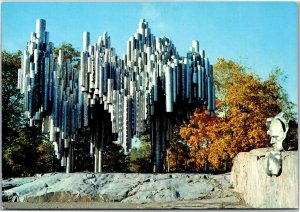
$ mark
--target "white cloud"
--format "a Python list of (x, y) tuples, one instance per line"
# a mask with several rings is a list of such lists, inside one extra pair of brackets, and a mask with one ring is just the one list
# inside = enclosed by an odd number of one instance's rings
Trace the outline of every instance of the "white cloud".
[(144, 18), (150, 21), (159, 21), (161, 18), (161, 13), (159, 11), (153, 4), (149, 3), (143, 3), (142, 6), (141, 14), (143, 17)]
[(149, 27), (153, 30), (151, 30), (156, 36), (157, 34), (158, 33), (162, 33), (163, 35), (167, 34), (167, 32), (171, 30), (171, 28), (169, 24), (167, 24), (160, 10), (154, 4), (150, 3), (143, 3), (142, 6), (141, 13), (140, 11), (140, 16), (148, 21)]

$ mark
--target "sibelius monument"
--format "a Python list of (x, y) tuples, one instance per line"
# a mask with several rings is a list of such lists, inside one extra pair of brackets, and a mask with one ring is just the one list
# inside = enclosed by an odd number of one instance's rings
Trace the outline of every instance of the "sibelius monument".
[(54, 55), (54, 45), (49, 38), (49, 34), (46, 30), (46, 21), (42, 19), (36, 19), (36, 32), (32, 32), (22, 59), (22, 68), (18, 70), (18, 87), (24, 96), (24, 107), (31, 126), (41, 124), (44, 133), (49, 133), (49, 138), (53, 143), (56, 157), (61, 160), (61, 166), (65, 167), (67, 173), (73, 171), (74, 145), (83, 128), (90, 128), (90, 152), (94, 157), (94, 172), (102, 172), (104, 143), (109, 142), (114, 142), (122, 145), (126, 154), (131, 150), (131, 138), (137, 137), (149, 127), (150, 135), (153, 156), (156, 172), (161, 172), (167, 146), (172, 136), (175, 121), (187, 120), (196, 107), (205, 108), (213, 115), (216, 108), (213, 75), (213, 68), (205, 54), (204, 50), (199, 50), (199, 41), (193, 40), (192, 45), (186, 56), (180, 56), (171, 40), (166, 37), (157, 37), (152, 34), (147, 21), (141, 19), (136, 33), (127, 42), (127, 50), (123, 57), (119, 57), (111, 46), (111, 39), (105, 31), (95, 44), (90, 42), (90, 32), (83, 32), (83, 46), (80, 59), (80, 67), (75, 69), (73, 61), (69, 59), (64, 60), (64, 54), (60, 49), (58, 57)]

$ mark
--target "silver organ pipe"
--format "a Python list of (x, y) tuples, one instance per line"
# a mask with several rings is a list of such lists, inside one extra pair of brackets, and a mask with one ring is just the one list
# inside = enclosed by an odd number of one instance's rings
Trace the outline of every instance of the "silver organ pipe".
[(36, 36), (39, 41), (39, 44), (38, 45), (45, 43), (45, 35), (46, 25), (46, 21), (43, 19), (37, 19), (36, 22)]
[(88, 47), (90, 43), (90, 33), (88, 32), (84, 32), (83, 35), (83, 52), (87, 52), (88, 51)]
[(173, 83), (172, 68), (169, 66), (165, 66), (165, 85), (166, 89), (165, 93), (166, 101), (166, 112), (173, 112), (173, 97), (172, 93), (173, 89), (172, 87)]
[(172, 87), (173, 103), (176, 103), (177, 101), (177, 72), (175, 68), (174, 63), (172, 63), (172, 74), (173, 78), (172, 79), (173, 83)]

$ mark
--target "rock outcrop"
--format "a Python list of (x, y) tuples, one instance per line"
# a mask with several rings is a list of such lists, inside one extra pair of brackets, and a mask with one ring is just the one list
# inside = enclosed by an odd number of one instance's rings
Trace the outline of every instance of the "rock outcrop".
[(240, 193), (243, 195), (245, 202), (255, 208), (298, 208), (298, 151), (292, 151), (282, 152), (282, 172), (278, 177), (274, 176), (270, 177), (265, 172), (264, 162), (266, 153), (271, 149), (268, 148), (263, 148), (259, 149), (256, 149), (249, 152), (240, 152), (235, 159), (231, 173), (232, 183), (235, 191)]
[[(215, 175), (203, 174), (136, 174), (114, 173), (74, 173), (70, 174), (62, 173), (50, 173), (28, 179), (26, 178), (16, 178), (3, 181), (3, 200), (7, 202), (25, 202), (29, 203), (54, 202), (112, 202), (133, 203), (149, 203), (158, 202), (156, 203), (179, 201), (195, 201), (204, 200), (209, 202), (210, 204), (214, 202), (227, 207), (247, 207), (240, 195), (233, 191), (230, 181), (230, 174)], [(5, 190), (8, 186), (10, 189)], [(206, 207), (209, 208), (209, 203)]]

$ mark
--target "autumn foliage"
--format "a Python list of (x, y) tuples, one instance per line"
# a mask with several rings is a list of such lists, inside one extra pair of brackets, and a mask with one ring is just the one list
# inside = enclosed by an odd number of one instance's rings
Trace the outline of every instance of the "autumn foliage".
[(253, 73), (248, 73), (245, 67), (239, 65), (230, 60), (218, 59), (214, 67), (214, 72), (217, 100), (217, 109), (215, 118), (211, 118), (205, 110), (202, 113), (198, 108), (191, 117), (188, 123), (184, 123), (180, 131), (180, 135), (185, 142), (189, 145), (194, 156), (196, 167), (196, 171), (207, 171), (207, 168), (214, 170), (221, 170), (226, 171), (230, 169), (234, 157), (240, 152), (249, 151), (255, 148), (265, 147), (269, 146), (270, 137), (266, 134), (267, 129), (265, 124), (268, 117), (273, 117), (282, 110), (288, 113), (290, 117), (294, 117), (291, 111), (293, 104), (289, 102), (286, 94), (280, 84), (281, 74), (279, 69), (274, 70), (267, 80), (263, 81), (258, 76)]

